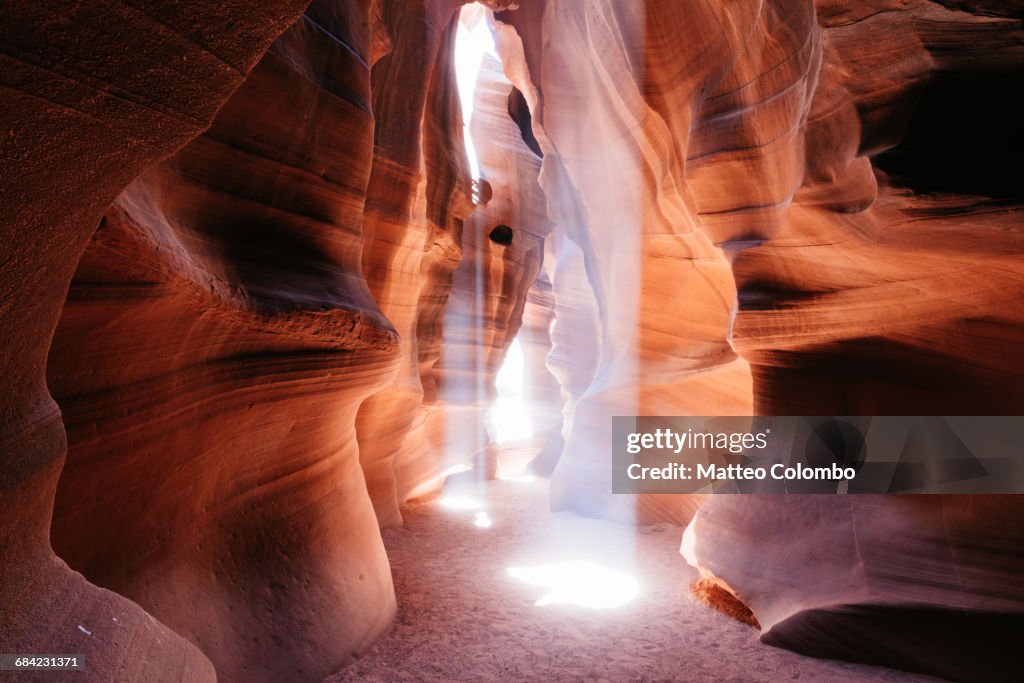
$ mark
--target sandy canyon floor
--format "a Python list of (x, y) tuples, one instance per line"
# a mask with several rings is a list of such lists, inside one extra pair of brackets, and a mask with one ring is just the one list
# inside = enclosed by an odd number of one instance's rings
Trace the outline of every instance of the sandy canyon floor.
[(546, 480), (501, 480), (447, 488), (441, 500), (404, 506), (405, 529), (384, 530), (384, 540), (392, 564), (399, 604), (397, 619), (390, 632), (360, 661), (328, 679), (329, 683), (348, 681), (488, 681), (511, 680), (552, 681), (934, 681), (938, 679), (879, 668), (810, 658), (761, 644), (754, 629), (722, 615), (698, 602), (686, 588), (697, 576), (678, 553), (681, 529), (667, 525), (636, 527), (548, 511)]

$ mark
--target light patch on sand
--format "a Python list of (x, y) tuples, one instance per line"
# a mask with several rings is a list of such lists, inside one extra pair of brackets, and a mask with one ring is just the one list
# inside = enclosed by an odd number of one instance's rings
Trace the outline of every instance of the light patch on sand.
[(639, 591), (639, 582), (632, 576), (586, 561), (574, 560), (530, 567), (510, 567), (506, 570), (510, 576), (534, 586), (545, 588), (549, 591), (535, 602), (536, 606), (557, 605), (573, 605), (597, 609), (607, 609), (620, 606), (635, 598)]
[(481, 510), (484, 506), (483, 502), (474, 498), (463, 496), (454, 496), (446, 495), (438, 500), (438, 504), (447, 509), (458, 511), (470, 511)]

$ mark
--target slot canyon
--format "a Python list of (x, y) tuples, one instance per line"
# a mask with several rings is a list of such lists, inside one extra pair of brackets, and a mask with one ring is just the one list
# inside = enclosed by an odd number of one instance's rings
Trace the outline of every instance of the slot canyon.
[(1024, 3), (1019, 0), (181, 0), (4, 0), (0, 5), (0, 379), (0, 654), (78, 654), (82, 671), (0, 671), (0, 680), (117, 682), (566, 681), (1016, 681), (1024, 677), (1024, 497), (1010, 493), (811, 494), (612, 493), (613, 416), (1024, 416)]

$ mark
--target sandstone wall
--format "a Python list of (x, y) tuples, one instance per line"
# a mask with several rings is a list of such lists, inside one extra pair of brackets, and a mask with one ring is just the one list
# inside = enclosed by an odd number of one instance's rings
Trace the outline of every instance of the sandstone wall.
[[(531, 105), (534, 132), (545, 157), (540, 182), (549, 198), (556, 196), (553, 271), (556, 317), (550, 361), (567, 393), (566, 442), (551, 484), (553, 504), (589, 514), (685, 520), (701, 501), (639, 498), (633, 507), (611, 496), (607, 452), (610, 417), (617, 414), (958, 414), (1019, 414), (1022, 270), (1018, 187), (1005, 179), (1020, 153), (1019, 107), (1000, 94), (1020, 79), (1020, 15), (1001, 3), (868, 2), (675, 3), (547, 2), (499, 15), (506, 68)], [(1023, 568), (1007, 554), (1021, 533), (1016, 498), (904, 499), (816, 497), (809, 500), (722, 496), (706, 501), (688, 531), (687, 557), (751, 608), (766, 640), (813, 655), (863, 659), (959, 678), (984, 679), (1013, 667), (1001, 630), (1019, 626), (1024, 605), (1014, 588)]]
[(470, 178), (453, 63), (459, 0), (344, 0), (168, 3), (104, 0), (90, 3), (6, 3), (0, 11), (4, 135), (0, 296), (0, 499), (3, 503), (0, 640), (22, 651), (82, 652), (107, 680), (309, 680), (331, 673), (368, 648), (394, 614), (395, 597), (378, 527), (401, 524), (400, 503), (438, 490), (446, 471), (473, 463), (488, 476), (501, 456), (483, 429), (495, 374), (521, 328), (537, 437), (524, 451), (551, 480), (552, 507), (635, 522), (689, 522), (684, 555), (759, 621), (763, 640), (814, 655), (866, 660), (962, 679), (1000, 673), (1014, 655), (998, 638), (1020, 625), (1020, 506), (1013, 497), (899, 498), (612, 497), (607, 452), (609, 417), (618, 414), (1011, 414), (1021, 412), (1024, 264), (1016, 165), (1022, 152), (1016, 92), (1024, 59), (1018, 2), (916, 0), (722, 2), (530, 0), (496, 16), (498, 63), (488, 58), (479, 76), (472, 127), (482, 178)]
[(5, 602), (0, 614), (0, 641), (9, 652), (72, 652), (84, 654), (96, 680), (214, 680), (213, 668), (200, 651), (126, 599), (89, 583), (53, 554), (49, 538), (54, 492), (67, 450), (61, 414), (46, 387), (47, 354), (76, 267), (105, 211), (120, 191), (149, 165), (167, 157), (211, 124), (217, 110), (246, 77), (274, 38), (296, 19), (304, 3), (283, 1), (249, 3), (189, 1), (168, 8), (151, 2), (5, 2), (0, 10), (0, 86), (0, 119), (4, 120), (3, 181), (0, 185), (3, 237), (0, 241), (0, 374), (4, 387), (0, 407), (0, 541), (3, 551), (0, 586)]

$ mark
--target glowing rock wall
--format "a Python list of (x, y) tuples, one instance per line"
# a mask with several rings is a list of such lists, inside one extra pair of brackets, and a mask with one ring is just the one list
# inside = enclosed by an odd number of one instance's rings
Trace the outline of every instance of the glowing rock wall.
[[(1004, 177), (1020, 154), (1019, 107), (1001, 95), (1022, 67), (1021, 24), (1002, 3), (877, 2), (643, 3), (549, 1), (499, 15), (506, 68), (531, 105), (536, 138), (545, 154), (540, 183), (552, 204), (556, 325), (549, 362), (568, 393), (565, 448), (551, 482), (553, 504), (590, 514), (640, 519), (687, 519), (701, 501), (640, 498), (635, 507), (611, 496), (607, 452), (612, 414), (741, 414), (751, 410), (766, 414), (1020, 414), (1023, 322), (1018, 304), (1024, 285), (1019, 189)], [(998, 633), (1009, 625), (1020, 628), (1019, 562), (1006, 553), (1020, 543), (1020, 507), (1013, 498), (970, 497), (912, 502), (896, 498), (766, 498), (723, 496), (705, 501), (690, 530), (692, 561), (746, 603), (762, 626), (764, 640), (815, 655), (869, 660), (963, 679), (1005, 674), (1010, 661)], [(859, 530), (861, 518), (885, 520), (870, 534)], [(867, 576), (834, 583), (851, 572)]]
[[(153, 3), (12, 1), (0, 6), (2, 113), (4, 136), (0, 209), (5, 217), (0, 245), (0, 377), (5, 388), (0, 403), (0, 544), (4, 551), (0, 566), (0, 639), (6, 652), (82, 653), (95, 680), (213, 681), (213, 666), (199, 650), (125, 598), (86, 581), (54, 555), (49, 543), (54, 493), (67, 451), (61, 414), (46, 385), (47, 357), (72, 277), (96, 227), (114, 198), (146, 167), (170, 155), (209, 126), (221, 104), (239, 87), (272, 41), (300, 15), (303, 1), (221, 2), (186, 0), (168, 8)], [(95, 415), (84, 427), (94, 440), (104, 438), (108, 424), (125, 418), (124, 413)], [(85, 343), (73, 349), (83, 375), (99, 374), (102, 359), (90, 357)], [(88, 525), (85, 509), (108, 488), (91, 488), (76, 513)], [(136, 345), (147, 346), (155, 339), (136, 336)], [(138, 286), (138, 294), (157, 287)]]
[[(117, 680), (309, 680), (335, 671), (367, 648), (388, 625), (396, 603), (378, 527), (400, 524), (400, 503), (438, 488), (442, 472), (476, 459), (485, 471), (495, 463), (481, 426), (502, 356), (522, 326), (536, 426), (550, 435), (534, 469), (549, 471), (553, 507), (633, 521), (689, 521), (702, 497), (612, 497), (607, 452), (609, 417), (618, 414), (1010, 414), (1022, 413), (1024, 257), (1015, 167), (1022, 152), (1016, 91), (1022, 65), (1020, 12), (1013, 2), (819, 1), (532, 0), (498, 15), (495, 38), (502, 63), (484, 62), (472, 125), (482, 181), (470, 178), (453, 63), (459, 1), (350, 0), (305, 2), (103, 2), (7, 3), (0, 10), (6, 138), (0, 204), (7, 225), (0, 247), (0, 373), (7, 391), (0, 405), (1, 595), (0, 640), (22, 651), (80, 652)], [(768, 641), (820, 656), (860, 658), (969, 679), (949, 652), (1003, 661), (981, 634), (1019, 630), (1020, 506), (1012, 499), (733, 499), (707, 500), (690, 528), (689, 559), (750, 607)], [(821, 635), (833, 627), (877, 644), (871, 656)], [(763, 541), (784, 533), (816, 541), (797, 548)], [(939, 642), (925, 623), (950, 625)]]

